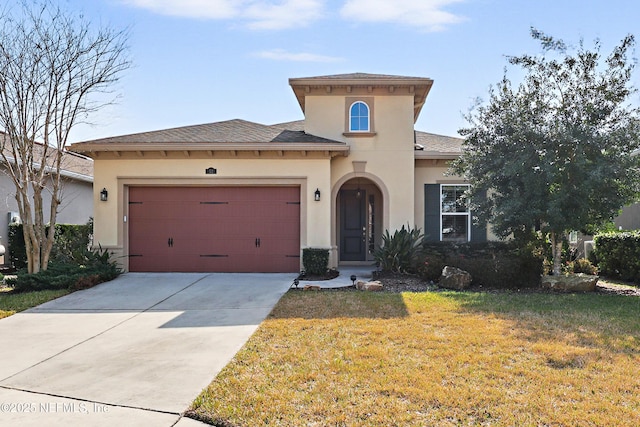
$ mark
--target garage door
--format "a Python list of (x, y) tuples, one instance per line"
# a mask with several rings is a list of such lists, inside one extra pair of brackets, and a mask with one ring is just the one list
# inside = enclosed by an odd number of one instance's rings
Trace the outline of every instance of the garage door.
[(129, 187), (129, 271), (220, 272), (298, 272), (300, 267), (300, 189), (296, 187)]

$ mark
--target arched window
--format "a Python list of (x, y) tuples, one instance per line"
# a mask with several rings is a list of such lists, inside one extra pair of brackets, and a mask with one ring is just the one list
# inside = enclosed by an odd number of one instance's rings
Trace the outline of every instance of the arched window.
[(352, 104), (349, 110), (349, 132), (370, 132), (370, 114), (368, 105), (364, 102), (358, 101)]

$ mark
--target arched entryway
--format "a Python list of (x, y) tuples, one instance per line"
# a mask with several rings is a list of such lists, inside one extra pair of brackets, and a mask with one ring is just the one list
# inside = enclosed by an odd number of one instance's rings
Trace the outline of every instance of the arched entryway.
[(372, 262), (375, 249), (380, 246), (382, 233), (386, 225), (386, 196), (385, 188), (374, 176), (357, 175), (344, 177), (336, 186), (334, 198), (334, 225), (333, 236), (338, 264), (356, 264)]

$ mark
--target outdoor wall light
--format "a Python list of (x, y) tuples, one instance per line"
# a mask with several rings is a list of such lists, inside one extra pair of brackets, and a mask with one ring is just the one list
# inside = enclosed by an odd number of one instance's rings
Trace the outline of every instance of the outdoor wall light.
[(355, 275), (351, 275), (350, 278), (351, 282), (352, 280), (353, 285), (355, 285), (355, 280), (356, 282), (357, 276)]
[(320, 201), (321, 195), (321, 193), (319, 189), (317, 188), (314, 194), (314, 200), (316, 201)]
[(103, 201), (107, 201), (108, 199), (108, 190), (107, 192), (106, 188), (103, 188), (100, 193), (100, 200)]

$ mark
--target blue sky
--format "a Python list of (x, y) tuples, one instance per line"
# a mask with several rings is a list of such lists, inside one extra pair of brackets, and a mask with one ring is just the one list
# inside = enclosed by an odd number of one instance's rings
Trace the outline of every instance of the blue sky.
[[(130, 53), (133, 64), (116, 89), (121, 96), (117, 103), (91, 118), (95, 125), (78, 127), (72, 135), (72, 142), (110, 136), (239, 118), (266, 124), (302, 119), (302, 113), (288, 84), (288, 78), (359, 72), (429, 77), (435, 80), (434, 85), (416, 125), (418, 130), (453, 136), (465, 123), (463, 116), (477, 97), (486, 98), (489, 86), (500, 80), (506, 63), (505, 56), (541, 52), (539, 46), (528, 34), (531, 26), (575, 45), (582, 37), (589, 47), (597, 37), (602, 43), (602, 51), (605, 55), (628, 33), (640, 36), (640, 2), (628, 0), (91, 0), (59, 0), (63, 6), (81, 11), (95, 24), (131, 28)], [(640, 87), (640, 75), (636, 72), (633, 83)], [(517, 72), (511, 74), (517, 82)]]

